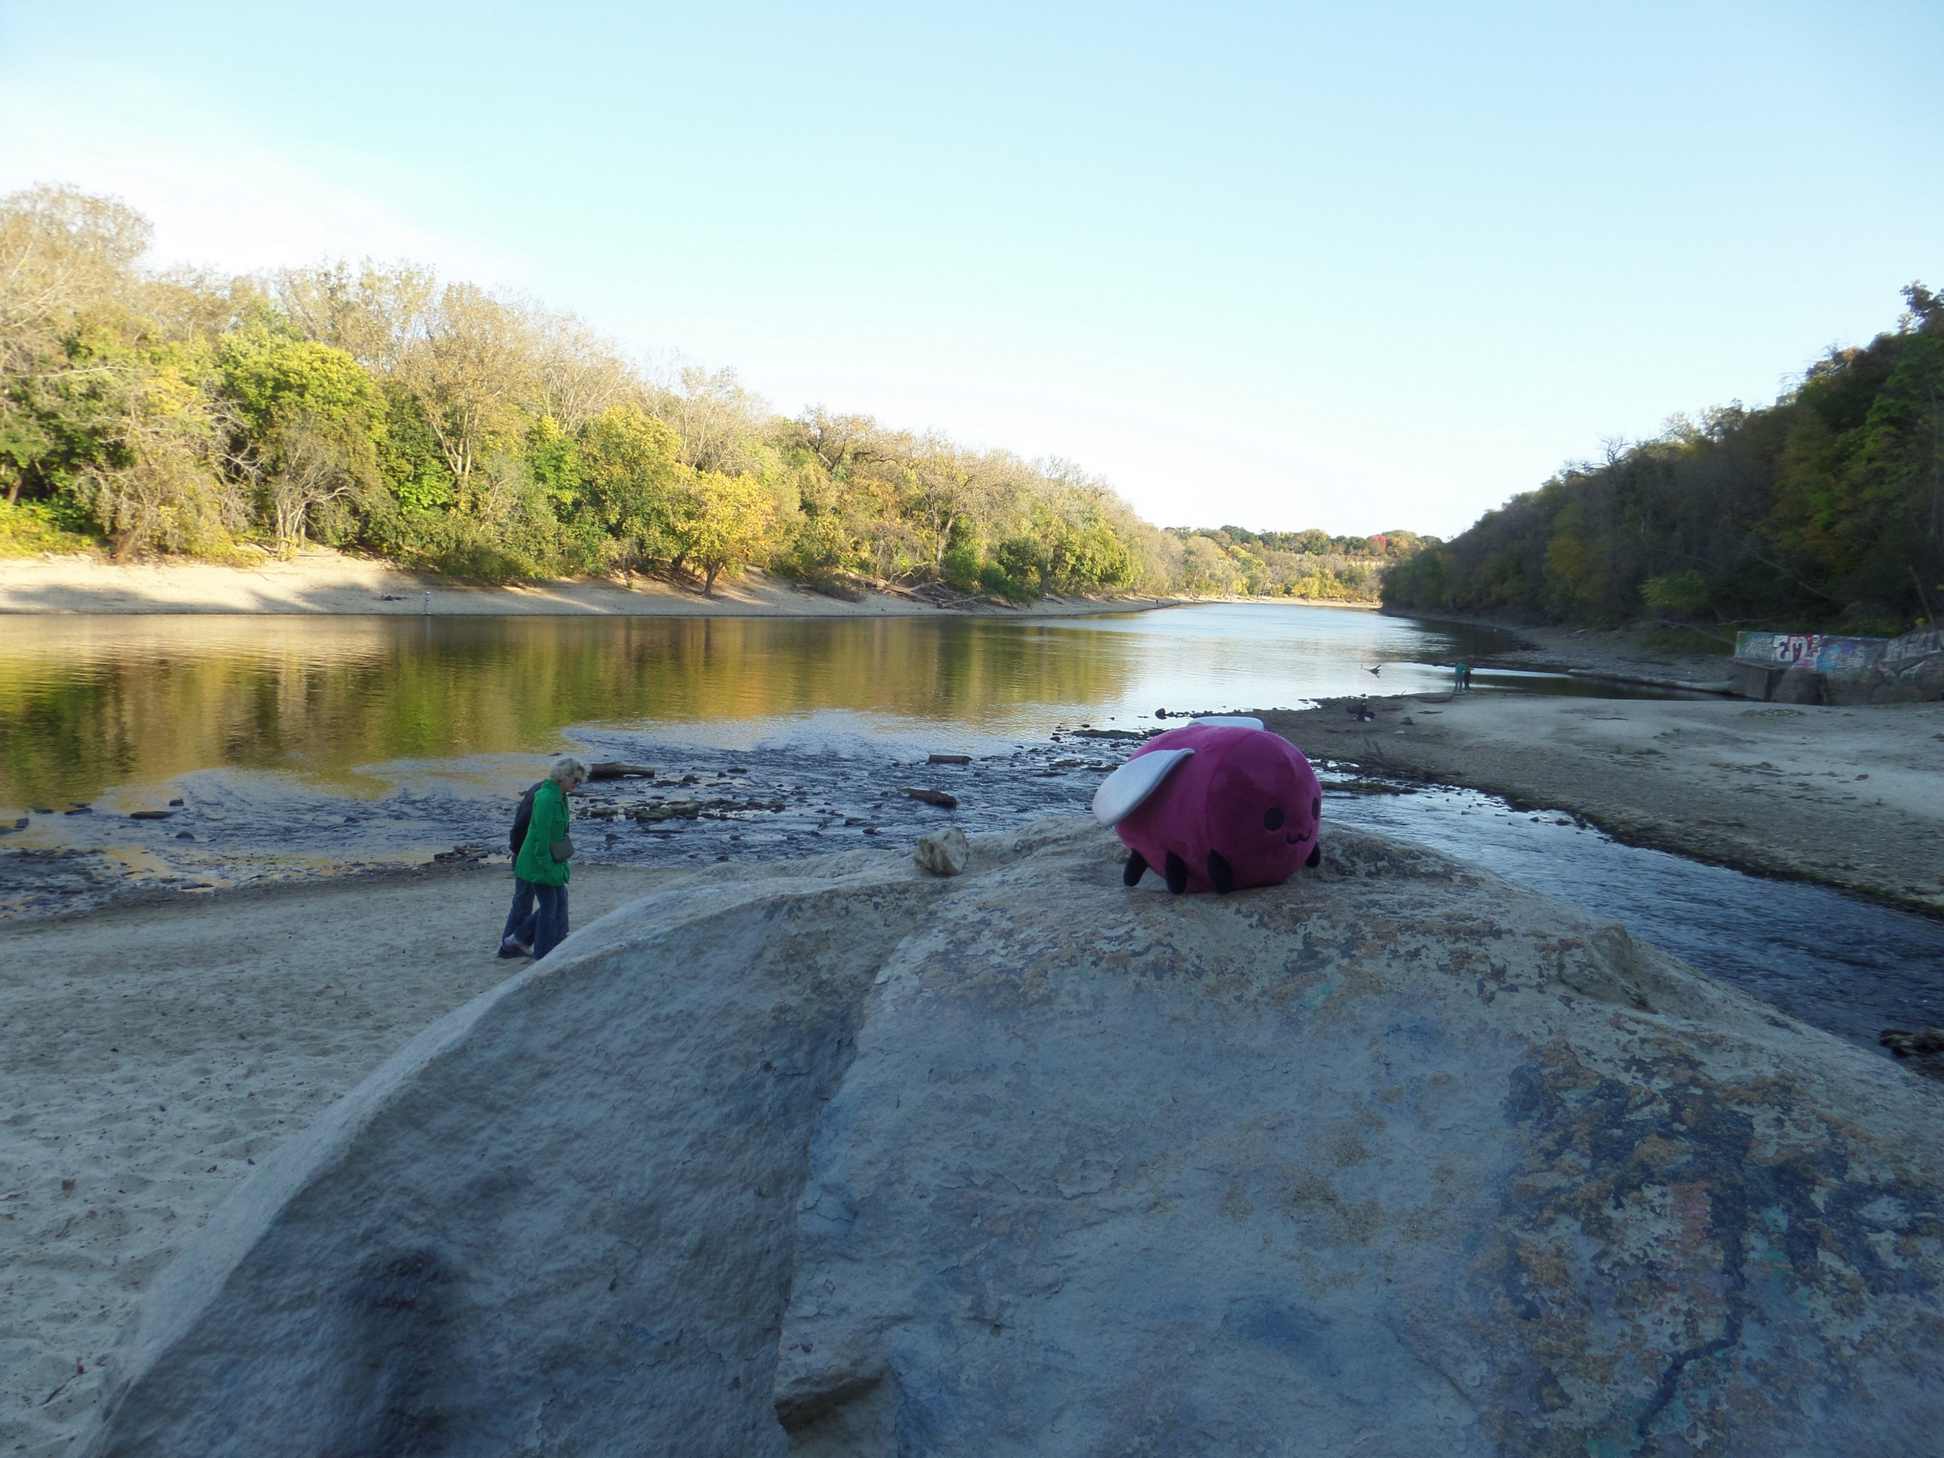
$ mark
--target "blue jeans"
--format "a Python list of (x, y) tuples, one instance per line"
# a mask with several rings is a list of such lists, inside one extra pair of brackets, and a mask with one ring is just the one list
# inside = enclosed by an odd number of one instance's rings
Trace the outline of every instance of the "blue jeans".
[(564, 884), (557, 887), (534, 885), (532, 889), (539, 902), (535, 916), (534, 956), (536, 960), (543, 958), (568, 935), (569, 904), (568, 887)]
[(530, 947), (534, 941), (537, 917), (535, 903), (537, 888), (534, 884), (516, 876), (512, 902), (502, 935), (502, 945), (511, 940)]

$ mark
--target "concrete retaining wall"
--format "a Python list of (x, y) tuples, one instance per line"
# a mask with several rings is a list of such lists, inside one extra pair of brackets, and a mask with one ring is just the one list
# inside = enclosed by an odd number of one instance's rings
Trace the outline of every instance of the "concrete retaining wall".
[(1893, 639), (1825, 635), (1744, 632), (1738, 635), (1732, 670), (1736, 691), (1746, 697), (1783, 702), (1845, 704), (1899, 702), (1944, 698), (1944, 631), (1925, 629)]

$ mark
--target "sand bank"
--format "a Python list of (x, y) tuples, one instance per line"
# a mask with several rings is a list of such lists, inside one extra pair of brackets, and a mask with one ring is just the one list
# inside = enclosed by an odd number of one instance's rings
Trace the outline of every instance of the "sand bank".
[(1513, 625), (1483, 617), (1459, 616), (1426, 620), (1453, 622), (1506, 634), (1516, 639), (1518, 646), (1497, 651), (1477, 663), (1480, 667), (1500, 666), (1539, 671), (1554, 671), (1662, 683), (1723, 683), (1729, 678), (1729, 656), (1733, 647), (1733, 634), (1722, 635), (1716, 653), (1670, 649), (1639, 628), (1577, 628), (1548, 625)]
[[(258, 566), (234, 567), (192, 562), (112, 563), (85, 555), (0, 560), (0, 613), (27, 614), (353, 614), (833, 617), (930, 616), (954, 611), (903, 592), (875, 592), (853, 602), (804, 591), (757, 570), (719, 584), (710, 598), (656, 579), (636, 578), (632, 586), (589, 580), (497, 587), (474, 586), (407, 572), (389, 563), (318, 548), (286, 561), (266, 557)], [(1127, 597), (1104, 599), (1044, 599), (1020, 610), (989, 603), (963, 610), (1009, 616), (1070, 616), (1161, 607), (1160, 599)]]
[[(429, 1021), (496, 984), (518, 965), (492, 955), (511, 882), (503, 867), (195, 897), (57, 922), (9, 925), (0, 974), (0, 1341), (0, 1454), (57, 1454), (89, 1422), (113, 1354), (144, 1288), (258, 1160), (364, 1077)], [(584, 925), (645, 891), (663, 872), (591, 865), (573, 878), (573, 922)]]
[(1340, 700), (1303, 713), (1267, 711), (1265, 721), (1316, 757), (1353, 760), (1369, 768), (1488, 790), (1524, 804), (1570, 810), (1622, 839), (1771, 875), (1815, 880), (1933, 914), (1944, 914), (1944, 703), (1839, 708), (1777, 706), (1737, 700), (1593, 700), (1476, 693), (1370, 700), (1375, 722), (1359, 723)]

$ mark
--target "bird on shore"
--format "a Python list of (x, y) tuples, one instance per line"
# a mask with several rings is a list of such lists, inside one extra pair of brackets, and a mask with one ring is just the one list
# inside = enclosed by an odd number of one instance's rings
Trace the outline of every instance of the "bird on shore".
[(1379, 676), (1381, 672), (1381, 664), (1376, 666), (1365, 666), (1366, 671), (1375, 676)]

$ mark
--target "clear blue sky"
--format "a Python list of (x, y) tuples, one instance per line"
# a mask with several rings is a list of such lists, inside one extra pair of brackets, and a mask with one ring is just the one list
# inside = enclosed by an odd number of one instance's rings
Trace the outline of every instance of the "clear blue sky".
[(1691, 5), (935, 6), (337, 4), (325, 6), (0, 2), (0, 191), (49, 179), (119, 194), (157, 222), (157, 257), (243, 269), (351, 255), (405, 256), (575, 312), (643, 358), (729, 365), (783, 413), (813, 402), (1089, 466), (1160, 524), (1455, 531), (1609, 437), (1653, 436), (1670, 413), (1727, 402), (1766, 403), (1826, 347), (1892, 327), (1910, 278), (1944, 287), (1944, 3)]

